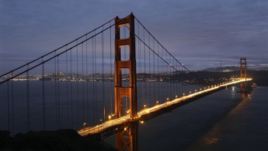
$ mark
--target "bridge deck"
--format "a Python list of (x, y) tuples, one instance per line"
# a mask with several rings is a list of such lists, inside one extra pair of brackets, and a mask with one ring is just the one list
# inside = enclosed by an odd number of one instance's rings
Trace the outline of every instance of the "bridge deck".
[(159, 111), (170, 107), (176, 105), (183, 103), (190, 100), (212, 92), (228, 86), (234, 85), (253, 80), (250, 78), (244, 79), (240, 79), (238, 78), (226, 83), (215, 85), (211, 87), (198, 91), (192, 93), (184, 96), (173, 99), (164, 103), (154, 105), (154, 106), (143, 109), (139, 111), (136, 117), (132, 118), (128, 115), (123, 116), (119, 118), (109, 120), (95, 126), (91, 127), (85, 127), (77, 131), (82, 136), (92, 135), (104, 132), (106, 130), (112, 127), (118, 126), (123, 124), (127, 122), (131, 122), (135, 121), (140, 120), (145, 116)]

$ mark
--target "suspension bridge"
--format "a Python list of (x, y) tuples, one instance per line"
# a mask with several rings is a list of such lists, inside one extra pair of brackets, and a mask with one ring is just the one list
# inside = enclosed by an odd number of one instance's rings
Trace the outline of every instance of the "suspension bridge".
[[(116, 17), (110, 20), (90, 31), (67, 43), (55, 49), (0, 76), (0, 96), (1, 100), (0, 105), (0, 118), (1, 120), (0, 129), (6, 129), (14, 133), (21, 132), (44, 130), (67, 129), (76, 129), (81, 136), (89, 136), (103, 133), (118, 126), (137, 121), (143, 122), (143, 118), (152, 114), (158, 113), (169, 108), (186, 104), (193, 100), (213, 93), (227, 87), (234, 85), (240, 85), (240, 91), (246, 88), (246, 83), (252, 80), (247, 73), (247, 62), (246, 58), (240, 58), (240, 70), (234, 75), (219, 79), (217, 81), (209, 79), (200, 79), (197, 74), (194, 79), (188, 79), (182, 78), (193, 72), (188, 68), (163, 45), (146, 27), (143, 23), (132, 14), (123, 18)], [(126, 134), (133, 139), (136, 139), (132, 132)], [(123, 135), (118, 135), (118, 140), (122, 139)]]

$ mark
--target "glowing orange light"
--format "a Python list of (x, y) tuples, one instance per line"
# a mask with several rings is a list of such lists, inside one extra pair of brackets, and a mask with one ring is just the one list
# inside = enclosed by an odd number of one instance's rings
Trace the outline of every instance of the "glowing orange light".
[(129, 108), (126, 112), (126, 113), (130, 113), (130, 109)]
[(88, 124), (85, 122), (83, 122), (83, 126), (86, 126)]

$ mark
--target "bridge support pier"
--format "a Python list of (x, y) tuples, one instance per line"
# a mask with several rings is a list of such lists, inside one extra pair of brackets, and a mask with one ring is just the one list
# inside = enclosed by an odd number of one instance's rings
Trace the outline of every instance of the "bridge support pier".
[(136, 122), (134, 123), (130, 123), (126, 126), (125, 126), (124, 130), (116, 134), (116, 149), (119, 151), (137, 151), (138, 149), (138, 123)]

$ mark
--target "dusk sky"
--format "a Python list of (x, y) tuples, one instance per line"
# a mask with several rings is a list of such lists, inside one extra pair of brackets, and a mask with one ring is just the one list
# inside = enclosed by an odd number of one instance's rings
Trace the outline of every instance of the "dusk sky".
[(16, 66), (31, 60), (65, 43), (90, 30), (108, 20), (116, 16), (123, 17), (133, 12), (150, 30), (173, 54), (190, 68), (197, 69), (214, 66), (238, 64), (239, 58), (243, 56), (247, 57), (250, 64), (255, 65), (268, 66), (268, 0), (131, 0), (30, 0), (0, 0), (0, 73), (6, 72)]

